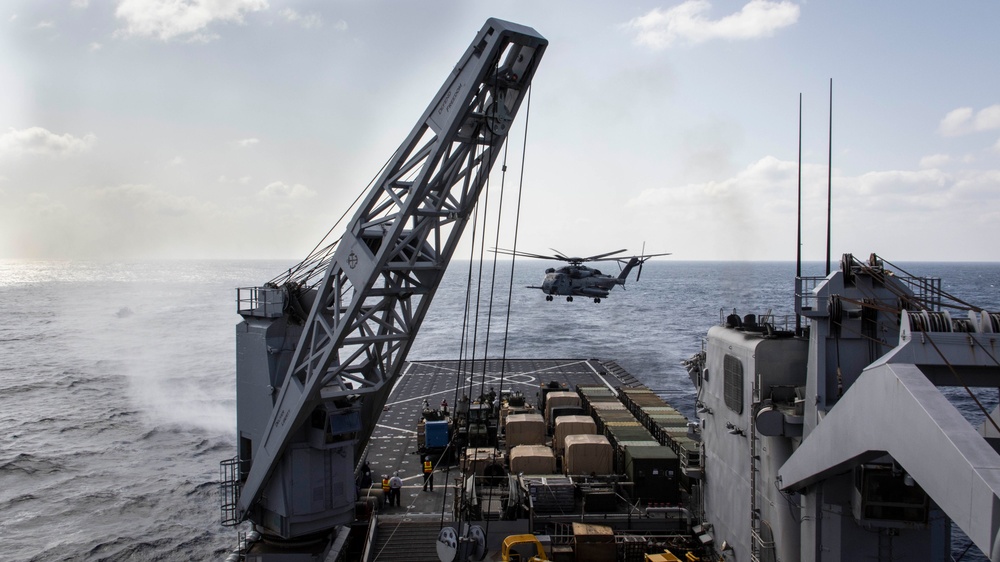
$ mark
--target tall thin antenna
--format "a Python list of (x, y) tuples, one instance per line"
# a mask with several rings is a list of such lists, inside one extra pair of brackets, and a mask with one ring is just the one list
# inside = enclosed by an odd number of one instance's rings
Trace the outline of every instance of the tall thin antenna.
[(827, 220), (826, 260), (826, 274), (829, 275), (831, 270), (831, 223), (832, 191), (832, 116), (833, 102), (832, 102), (833, 88), (832, 77), (830, 80), (829, 122), (828, 177), (828, 197)]
[[(798, 145), (798, 184), (797, 189), (798, 193), (797, 222), (796, 270), (796, 277), (801, 279), (802, 271), (802, 189), (801, 171), (802, 149), (802, 95), (800, 91), (799, 102)], [(796, 313), (796, 335), (801, 335), (801, 317)]]

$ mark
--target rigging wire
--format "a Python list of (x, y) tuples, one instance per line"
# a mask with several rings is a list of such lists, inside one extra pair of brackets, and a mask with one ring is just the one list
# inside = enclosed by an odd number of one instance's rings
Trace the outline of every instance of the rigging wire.
[(922, 332), (923, 335), (942, 359), (961, 386), (963, 386), (968, 394), (986, 416), (986, 417), (997, 432), (1000, 433), (1000, 426), (994, 418), (990, 414), (985, 407), (967, 384), (963, 380), (956, 369), (951, 364), (943, 353), (938, 347), (928, 332)]
[[(476, 295), (475, 312), (472, 322), (471, 361), (469, 369), (469, 397), (470, 407), (472, 402), (477, 346), (478, 327), (482, 287), (483, 247), (485, 241), (488, 216), (491, 176), (488, 172), (482, 194), (477, 200), (475, 206), (477, 217), (479, 212), (479, 203), (483, 203), (483, 216), (482, 235), (480, 240), (479, 267)], [(473, 239), (470, 245), (470, 264), (466, 292), (465, 320), (463, 322), (463, 340), (468, 344), (466, 339), (469, 328), (468, 318), (471, 308), (469, 301), (472, 293), (472, 273), (475, 256), (475, 244), (476, 226), (474, 222), (473, 229)], [(497, 98), (500, 52), (493, 64), (493, 87), (490, 93), (493, 102), (485, 110), (492, 113), (492, 117), (496, 118), (497, 105), (501, 102)], [(479, 165), (491, 168), (493, 156), (489, 153), (495, 148), (491, 141), (483, 150)], [(484, 388), (487, 363), (485, 355), (483, 361), (483, 372), (480, 383), (480, 391)], [(443, 527), (446, 507), (445, 494), (442, 499), (441, 512), (441, 526)], [(457, 383), (461, 381), (463, 359), (460, 355)], [(479, 127), (486, 126), (491, 135), (495, 133), (489, 128), (488, 121), (491, 116), (486, 114), (486, 120)], [(469, 413), (465, 418), (466, 434), (469, 435)], [(455, 403), (456, 409), (458, 405), (457, 393), (459, 385), (456, 383)], [(465, 500), (465, 485), (461, 491), (463, 504)], [(449, 446), (457, 435), (457, 430), (449, 441)], [(450, 474), (450, 464), (445, 474), (447, 479)], [(503, 144), (506, 148), (506, 137)], [(460, 513), (459, 524), (462, 517)]]
[(333, 225), (301, 262), (283, 274), (279, 274), (268, 283), (279, 285), (293, 280), (299, 272), (303, 270), (308, 265), (313, 265), (300, 280), (304, 282), (313, 277), (321, 266), (326, 265), (326, 258), (331, 255), (333, 250), (339, 242), (340, 238), (332, 242), (318, 252), (320, 246), (324, 243), (364, 196), (371, 191), (372, 187), (399, 152), (399, 148), (385, 161), (379, 170), (359, 193), (351, 204), (342, 214)]
[[(487, 316), (483, 372), (484, 378), (486, 373), (489, 354), (489, 344), (493, 313), (498, 255), (494, 251), (490, 285), (490, 292)], [(497, 221), (494, 247), (498, 247), (502, 221), (503, 199), (505, 188), (505, 182), (507, 166), (508, 148), (505, 142), (501, 172), (500, 191), (497, 209)], [(504, 380), (504, 369), (505, 361), (501, 359), (501, 374), (495, 412), (496, 425), (499, 433), (500, 421), (500, 410), (499, 405), (502, 400)], [(492, 505), (493, 490), (495, 486), (490, 486), (487, 498), (488, 505)], [(489, 528), (489, 519), (487, 519), (486, 529), (487, 535)], [(481, 242), (485, 243), (485, 235)]]

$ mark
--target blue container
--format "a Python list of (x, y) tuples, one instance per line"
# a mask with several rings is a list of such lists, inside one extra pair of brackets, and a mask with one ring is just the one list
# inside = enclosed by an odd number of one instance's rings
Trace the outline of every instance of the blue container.
[(447, 446), (449, 441), (448, 430), (448, 422), (443, 419), (438, 421), (429, 421), (425, 422), (425, 443), (427, 448), (443, 448)]

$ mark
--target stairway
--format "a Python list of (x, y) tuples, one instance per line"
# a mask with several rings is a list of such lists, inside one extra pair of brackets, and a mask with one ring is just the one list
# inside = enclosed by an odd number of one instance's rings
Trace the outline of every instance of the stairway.
[(387, 522), (379, 523), (372, 555), (371, 562), (440, 562), (436, 549), (436, 541), (441, 527), (438, 521), (432, 522)]

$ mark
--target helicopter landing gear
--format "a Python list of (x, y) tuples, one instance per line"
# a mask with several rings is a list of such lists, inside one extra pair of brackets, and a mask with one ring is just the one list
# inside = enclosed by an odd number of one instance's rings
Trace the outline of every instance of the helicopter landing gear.
[(572, 296), (568, 296), (566, 300), (568, 301), (566, 302), (573, 302), (573, 298)]
[(601, 301), (601, 299), (597, 297), (596, 296), (593, 300), (594, 303), (600, 303)]
[(546, 295), (545, 300), (548, 301), (552, 301), (553, 299), (552, 295)]

